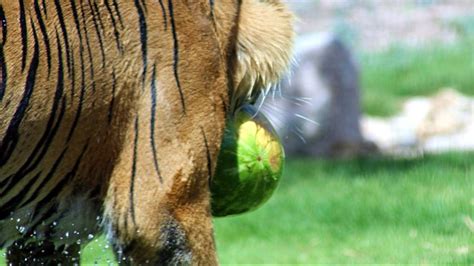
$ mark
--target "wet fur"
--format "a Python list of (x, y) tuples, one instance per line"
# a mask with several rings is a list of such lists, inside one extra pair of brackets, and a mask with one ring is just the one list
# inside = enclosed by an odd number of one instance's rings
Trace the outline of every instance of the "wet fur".
[[(110, 0), (76, 0), (66, 1), (0, 0), (0, 246), (10, 247), (7, 257), (13, 264), (28, 261), (51, 263), (78, 261), (78, 248), (72, 248), (78, 240), (87, 241), (89, 235), (105, 228), (121, 262), (141, 264), (217, 264), (211, 219), (208, 181), (214, 169), (226, 118), (241, 104), (250, 100), (258, 92), (276, 82), (288, 66), (293, 35), (290, 14), (279, 0), (221, 0), (217, 1), (155, 0), (116, 1)], [(41, 255), (35, 252), (43, 246), (53, 242), (56, 247)], [(68, 248), (76, 251), (60, 257)], [(70, 236), (69, 229), (78, 232)]]

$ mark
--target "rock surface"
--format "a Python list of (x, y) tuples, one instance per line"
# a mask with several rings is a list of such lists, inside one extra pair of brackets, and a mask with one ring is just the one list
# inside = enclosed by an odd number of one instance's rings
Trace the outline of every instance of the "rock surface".
[(298, 63), (290, 80), (283, 82), (281, 90), (272, 93), (266, 97), (261, 109), (272, 121), (285, 146), (285, 151), (290, 155), (326, 157), (348, 157), (377, 150), (374, 145), (365, 141), (360, 131), (359, 121), (360, 117), (359, 94), (359, 70), (349, 49), (338, 39), (330, 34), (323, 33), (304, 37), (298, 40), (296, 49), (297, 53), (296, 58)]
[(380, 118), (367, 116), (363, 118), (361, 124), (363, 135), (368, 139), (377, 144), (384, 153), (401, 155), (406, 154), (434, 153), (457, 150), (474, 150), (474, 99), (461, 94), (453, 89), (443, 89), (437, 94), (431, 97), (418, 97), (407, 100), (404, 104), (401, 113), (395, 116), (387, 118)]

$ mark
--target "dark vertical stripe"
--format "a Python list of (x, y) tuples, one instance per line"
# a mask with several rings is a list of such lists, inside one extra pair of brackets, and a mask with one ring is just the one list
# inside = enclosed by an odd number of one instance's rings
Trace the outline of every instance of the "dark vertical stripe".
[(35, 28), (32, 26), (34, 41), (33, 56), (30, 64), (29, 65), (28, 73), (26, 78), (26, 82), (23, 94), (18, 107), (14, 114), (9, 124), (5, 135), (3, 139), (0, 143), (0, 167), (5, 165), (8, 160), (13, 152), (17, 144), (19, 137), (19, 127), (21, 122), (24, 117), (32, 95), (34, 88), (36, 80), (36, 76), (38, 68), (39, 60), (39, 49), (38, 40)]
[[(90, 72), (90, 80), (92, 80), (92, 86), (93, 92), (95, 89), (95, 85), (94, 70), (95, 72), (94, 64), (92, 56), (92, 49), (91, 47), (89, 35), (88, 28), (85, 11), (83, 5), (83, 0), (81, 0), (80, 3), (81, 10), (82, 16), (83, 27), (87, 50), (89, 59), (89, 63), (90, 67), (89, 66)], [(103, 57), (105, 56), (104, 54)]]
[[(93, 13), (96, 15), (92, 16), (97, 18), (98, 25), (99, 27), (98, 34), (103, 37), (101, 38), (104, 40), (105, 38), (105, 32), (109, 30), (105, 28), (102, 18), (101, 13), (96, 1), (93, 1)], [(106, 63), (106, 59), (105, 54), (106, 56), (104, 45), (103, 46), (102, 44), (101, 49), (103, 52), (104, 57), (102, 58), (104, 59), (103, 62), (102, 67), (105, 68)], [(104, 41), (106, 42), (108, 41), (106, 40)]]
[(212, 174), (212, 161), (210, 152), (208, 142), (204, 129), (201, 126), (201, 133), (203, 137), (205, 148), (206, 149), (207, 165), (209, 178), (211, 178)]
[[(70, 141), (75, 130), (77, 126), (82, 111), (85, 94), (86, 84), (85, 80), (86, 70), (84, 56), (84, 43), (80, 24), (78, 11), (74, 0), (70, 0), (71, 7), (76, 28), (79, 38), (80, 65), (81, 71), (81, 76), (80, 93), (78, 105), (77, 109), (70, 131), (69, 130), (67, 141)], [(91, 59), (91, 71), (93, 71), (93, 65)], [(91, 52), (89, 49), (89, 56), (91, 56)]]
[(4, 50), (3, 47), (7, 40), (7, 21), (4, 12), (3, 6), (1, 4), (0, 6), (0, 26), (2, 34), (2, 38), (0, 42), (0, 102), (2, 101), (5, 93), (7, 82), (7, 68), (4, 54)]
[(3, 47), (3, 43), (0, 43), (0, 101), (1, 103), (5, 94), (7, 82), (7, 68), (5, 60)]
[(100, 31), (99, 24), (96, 16), (99, 15), (100, 17), (100, 14), (96, 14), (96, 13), (92, 4), (90, 1), (91, 0), (88, 0), (89, 9), (90, 9), (94, 26), (99, 43), (101, 55), (102, 57), (102, 68), (105, 68), (106, 63), (106, 57), (104, 45), (101, 32)]
[[(227, 46), (224, 50), (228, 51), (226, 58), (226, 66), (228, 66), (228, 70), (226, 72), (226, 87), (228, 92), (224, 100), (224, 97), (222, 98), (224, 103), (229, 103), (229, 95), (234, 95), (235, 88), (233, 83), (234, 79), (233, 73), (235, 73), (237, 64), (237, 54), (235, 42), (234, 38), (238, 35), (238, 29), (239, 29), (238, 25), (234, 25), (230, 30), (229, 34), (228, 32), (229, 39)], [(242, 0), (234, 1), (234, 8), (236, 8), (237, 12), (234, 17), (238, 19), (240, 15), (242, 7), (241, 4)]]
[(214, 17), (214, 0), (209, 0), (209, 1), (211, 16), (212, 20)]
[(124, 26), (122, 16), (117, 2), (116, 0), (113, 0), (113, 5), (118, 18), (120, 24), (123, 29)]
[(63, 37), (64, 41), (65, 49), (67, 64), (68, 72), (68, 76), (71, 82), (71, 94), (74, 95), (75, 87), (75, 80), (74, 63), (72, 55), (72, 52), (70, 48), (69, 39), (67, 30), (60, 2), (60, 0), (55, 0), (54, 3), (55, 3), (56, 11), (58, 16), (59, 22)]
[[(76, 30), (79, 38), (79, 50), (81, 58), (83, 58), (83, 51), (84, 47), (83, 43), (83, 39), (80, 27), (79, 16), (77, 8), (74, 0), (70, 0), (70, 3), (74, 21)], [(83, 61), (82, 59), (81, 62)]]
[(97, 6), (97, 2), (95, 1), (93, 1), (92, 4), (92, 8), (94, 8), (94, 12), (97, 16), (97, 20), (99, 23), (100, 29), (102, 34), (104, 34), (105, 30), (104, 23), (102, 20), (102, 14), (100, 12), (99, 6)]
[(120, 39), (120, 35), (118, 29), (117, 30), (117, 25), (114, 14), (108, 0), (105, 0), (105, 5), (107, 10), (109, 14), (113, 29), (114, 33), (115, 40), (117, 48), (120, 53), (123, 53), (123, 47)]
[(96, 15), (98, 23), (98, 25), (100, 28), (101, 35), (104, 37), (104, 32), (106, 32), (106, 29), (103, 22), (100, 9), (99, 8), (96, 1), (93, 1), (92, 4), (92, 6)]
[(135, 212), (135, 205), (134, 201), (135, 191), (134, 192), (135, 186), (136, 173), (137, 157), (138, 148), (139, 126), (139, 118), (137, 113), (137, 116), (135, 120), (134, 131), (134, 137), (132, 165), (132, 170), (130, 183), (129, 194), (130, 212), (133, 223), (136, 225)]
[(70, 73), (69, 73), (70, 75), (72, 71), (71, 68), (72, 68), (71, 53), (68, 34), (62, 10), (61, 5), (59, 0), (55, 0), (54, 3), (55, 3), (56, 11), (58, 16), (59, 22), (63, 37), (64, 41), (68, 69)]
[(43, 20), (40, 7), (38, 1), (34, 1), (34, 8), (37, 20), (43, 37), (43, 41), (45, 45), (47, 62), (48, 68), (48, 75), (49, 75), (51, 68), (51, 52), (49, 39), (47, 30)]
[(164, 25), (164, 30), (167, 30), (168, 22), (168, 20), (166, 10), (163, 3), (163, 0), (159, 0), (160, 5), (161, 7), (163, 19)]
[(222, 94), (218, 97), (221, 99), (223, 109), (222, 110), (224, 114), (227, 114), (229, 110), (228, 109), (227, 102), (223, 95)]
[(114, 105), (115, 99), (115, 95), (117, 83), (116, 76), (115, 68), (113, 68), (112, 71), (112, 90), (111, 99), (109, 107), (108, 118), (108, 123), (110, 124), (112, 120), (113, 116)]
[(173, 43), (174, 47), (173, 50), (174, 60), (173, 64), (174, 74), (181, 101), (182, 109), (183, 113), (186, 114), (186, 108), (184, 94), (180, 83), (178, 67), (179, 59), (179, 44), (177, 35), (175, 22), (174, 17), (173, 4), (172, 0), (168, 0), (169, 10), (170, 19), (171, 25), (171, 29), (173, 37)]
[(46, 0), (43, 0), (42, 3), (43, 8), (45, 15), (46, 19), (48, 16), (47, 8), (46, 1)]
[(4, 12), (3, 6), (1, 4), (0, 7), (0, 26), (2, 33), (2, 39), (0, 43), (5, 44), (7, 40), (7, 21)]
[(24, 4), (23, 0), (19, 0), (20, 12), (19, 16), (21, 33), (22, 51), (22, 71), (24, 71), (26, 66), (26, 62), (28, 51), (28, 46), (27, 48), (28, 42), (27, 31), (26, 24), (26, 20)]
[(160, 171), (158, 163), (157, 153), (155, 139), (155, 132), (156, 110), (156, 101), (157, 95), (156, 80), (156, 65), (154, 65), (153, 68), (153, 72), (151, 86), (151, 104), (150, 125), (150, 139), (152, 150), (155, 169), (161, 183), (163, 183), (163, 180)]
[(146, 20), (143, 9), (140, 4), (139, 0), (135, 0), (135, 5), (138, 13), (139, 19), (140, 39), (141, 43), (142, 57), (143, 64), (142, 81), (143, 87), (146, 78), (147, 64), (147, 38), (148, 40), (147, 31), (147, 25)]

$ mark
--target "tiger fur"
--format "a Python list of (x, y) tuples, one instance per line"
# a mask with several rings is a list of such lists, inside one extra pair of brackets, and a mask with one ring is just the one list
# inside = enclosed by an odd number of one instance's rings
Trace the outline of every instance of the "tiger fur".
[(236, 108), (276, 82), (287, 69), (292, 47), (292, 15), (279, 0), (0, 0), (0, 248), (7, 248), (7, 259), (12, 265), (33, 264), (78, 264), (80, 246), (102, 231), (107, 233), (120, 264), (217, 264), (210, 209), (209, 179), (214, 170), (226, 120)]

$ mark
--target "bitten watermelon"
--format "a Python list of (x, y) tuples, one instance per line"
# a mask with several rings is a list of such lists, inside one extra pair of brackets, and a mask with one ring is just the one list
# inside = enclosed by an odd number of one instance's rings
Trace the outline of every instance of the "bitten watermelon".
[(247, 105), (240, 109), (230, 121), (228, 121), (217, 163), (216, 171), (210, 185), (212, 197), (211, 205), (213, 216), (218, 217), (243, 213), (256, 209), (269, 199), (277, 187), (282, 174), (284, 162), (284, 150), (278, 137), (270, 123), (261, 113), (257, 113), (254, 107)]

